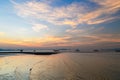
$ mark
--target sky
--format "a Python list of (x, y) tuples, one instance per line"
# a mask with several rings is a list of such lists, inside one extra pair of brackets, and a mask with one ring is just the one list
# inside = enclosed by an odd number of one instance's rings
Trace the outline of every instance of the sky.
[(120, 0), (0, 0), (0, 48), (69, 48), (120, 48)]

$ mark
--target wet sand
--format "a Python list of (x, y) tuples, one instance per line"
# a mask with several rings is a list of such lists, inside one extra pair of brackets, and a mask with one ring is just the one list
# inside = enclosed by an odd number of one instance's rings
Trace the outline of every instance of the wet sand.
[(120, 54), (112, 53), (59, 53), (61, 54), (49, 55), (23, 55), (25, 54), (20, 55), (4, 56), (0, 57), (0, 80), (120, 80), (120, 59)]

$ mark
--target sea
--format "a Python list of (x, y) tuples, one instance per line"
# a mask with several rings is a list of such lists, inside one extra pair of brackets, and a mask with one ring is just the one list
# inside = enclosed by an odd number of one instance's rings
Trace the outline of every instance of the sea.
[(67, 52), (63, 52), (61, 53), (49, 55), (44, 55), (26, 54), (22, 54), (18, 53), (10, 54), (1, 54), (0, 57), (0, 80), (120, 80), (120, 53), (113, 52), (105, 53), (107, 52), (91, 53), (85, 53)]

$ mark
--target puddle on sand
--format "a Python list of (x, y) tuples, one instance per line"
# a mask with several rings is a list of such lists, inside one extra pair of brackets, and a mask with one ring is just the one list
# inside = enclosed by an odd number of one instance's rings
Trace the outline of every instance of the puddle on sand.
[(48, 56), (41, 56), (37, 55), (39, 56), (33, 55), (14, 55), (16, 56), (12, 56), (0, 57), (0, 80), (29, 80), (29, 75), (30, 69), (35, 63), (44, 61), (47, 57)]

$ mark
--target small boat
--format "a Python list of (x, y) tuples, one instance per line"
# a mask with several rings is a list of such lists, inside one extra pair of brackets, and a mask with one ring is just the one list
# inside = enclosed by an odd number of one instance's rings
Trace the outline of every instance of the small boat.
[(52, 50), (56, 53), (60, 53), (60, 50)]

